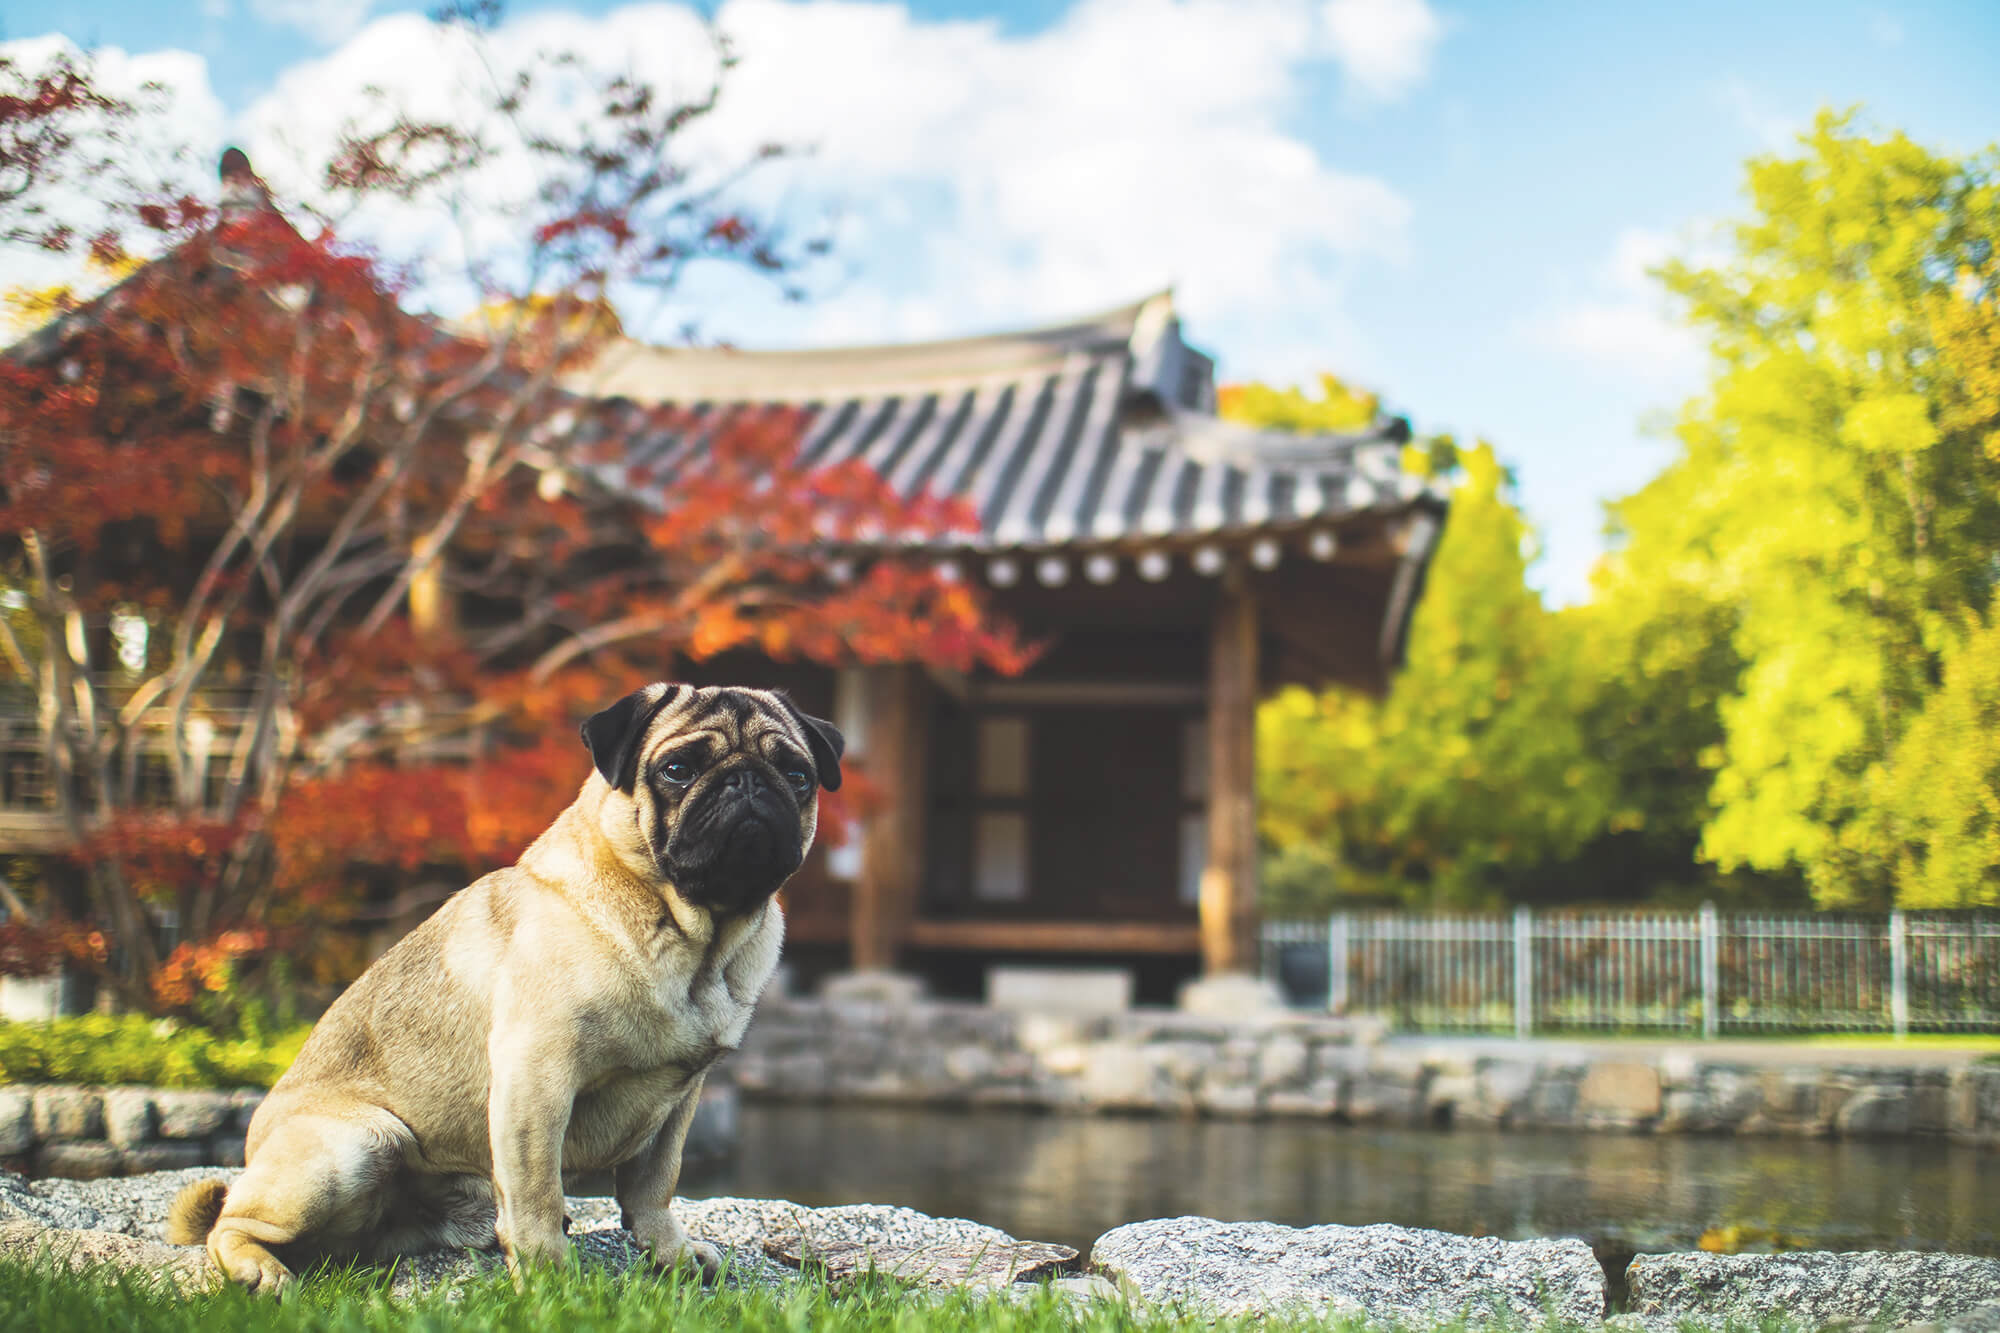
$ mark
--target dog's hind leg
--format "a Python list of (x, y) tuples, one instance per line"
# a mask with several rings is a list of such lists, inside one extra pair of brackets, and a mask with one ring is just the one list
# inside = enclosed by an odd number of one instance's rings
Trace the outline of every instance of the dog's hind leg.
[(402, 1162), (410, 1134), (398, 1119), (379, 1108), (356, 1106), (350, 1114), (322, 1110), (280, 1119), (258, 1146), (253, 1159), (231, 1188), (206, 1244), (211, 1258), (226, 1276), (252, 1290), (276, 1292), (291, 1280), (292, 1272), (280, 1255), (317, 1256), (359, 1251), (393, 1201), (388, 1197), (395, 1172)]

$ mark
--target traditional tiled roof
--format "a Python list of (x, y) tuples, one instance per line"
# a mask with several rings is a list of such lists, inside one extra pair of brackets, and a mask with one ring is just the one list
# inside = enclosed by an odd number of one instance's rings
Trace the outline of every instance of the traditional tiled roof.
[[(620, 343), (572, 386), (591, 395), (682, 407), (697, 421), (719, 420), (733, 409), (783, 403), (805, 410), (804, 460), (826, 464), (860, 457), (905, 494), (924, 488), (970, 501), (982, 523), (976, 546), (990, 550), (1223, 541), (1260, 532), (1438, 507), (1438, 498), (1397, 463), (1410, 429), (1402, 418), (1381, 418), (1371, 428), (1348, 434), (1299, 435), (1255, 430), (1215, 417), (1211, 361), (1182, 342), (1170, 296), (1163, 294), (1101, 315), (1023, 332), (923, 344), (794, 352), (660, 349)], [(662, 480), (700, 461), (705, 435), (698, 427), (639, 436), (621, 464)]]

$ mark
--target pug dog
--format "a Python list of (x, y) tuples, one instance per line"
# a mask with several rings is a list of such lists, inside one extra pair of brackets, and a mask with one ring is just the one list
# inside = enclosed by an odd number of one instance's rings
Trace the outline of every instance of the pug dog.
[(689, 1240), (668, 1209), (707, 1069), (739, 1043), (778, 960), (784, 921), (773, 895), (800, 866), (816, 834), (818, 789), (838, 789), (843, 739), (832, 723), (803, 714), (781, 692), (660, 684), (641, 688), (588, 719), (580, 728), (594, 767), (577, 797), (511, 866), (478, 879), (378, 959), (327, 1011), (249, 1124), (245, 1170), (233, 1184), (199, 1180), (177, 1196), (168, 1224), (175, 1244), (203, 1243), (223, 1275), (254, 1290), (279, 1290), (303, 1264), (326, 1256), (376, 1259), (440, 1248), (502, 1247), (510, 1269), (565, 1259), (564, 1174), (611, 1171), (625, 1224), (661, 1266), (690, 1262), (712, 1275), (720, 1259), (714, 1247)]

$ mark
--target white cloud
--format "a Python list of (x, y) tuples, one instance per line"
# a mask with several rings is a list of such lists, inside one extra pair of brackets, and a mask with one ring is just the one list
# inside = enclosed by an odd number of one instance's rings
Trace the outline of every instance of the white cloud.
[(1327, 0), (1321, 15), (1333, 56), (1358, 92), (1374, 100), (1394, 101), (1428, 77), (1432, 53), (1444, 29), (1439, 19), (1424, 0)]
[(1706, 365), (1705, 349), (1697, 333), (1673, 316), (1666, 293), (1648, 272), (1673, 257), (1685, 255), (1699, 262), (1712, 257), (1669, 236), (1642, 228), (1628, 228), (1619, 234), (1608, 257), (1586, 281), (1587, 294), (1532, 323), (1543, 344), (1625, 376), (1652, 389), (1685, 391), (1697, 384)]
[(322, 44), (331, 45), (344, 41), (360, 29), (374, 5), (374, 0), (250, 0), (251, 11), (266, 23), (294, 28)]
[[(1422, 5), (1383, 5), (1401, 18), (1348, 14), (1329, 36), (1318, 0), (1084, 0), (1047, 31), (1010, 37), (994, 21), (919, 22), (900, 4), (729, 0), (716, 17), (742, 59), (725, 84), (721, 110), (689, 135), (688, 150), (708, 164), (736, 163), (767, 141), (810, 145), (811, 155), (761, 172), (751, 194), (797, 220), (831, 220), (848, 282), (802, 313), (725, 283), (691, 283), (689, 299), (732, 314), (711, 331), (744, 341), (898, 339), (1059, 316), (1129, 299), (1172, 282), (1199, 330), (1223, 315), (1248, 324), (1316, 308), (1334, 326), (1345, 267), (1403, 254), (1410, 206), (1382, 180), (1338, 169), (1285, 124), (1309, 61), (1332, 58), (1378, 95), (1422, 77), (1436, 25)], [(459, 37), (438, 34), (410, 15), (379, 18), (322, 59), (290, 69), (244, 119), (244, 140), (261, 172), (301, 189), (310, 182), (290, 164), (313, 160), (373, 87), (429, 116), (468, 106), (486, 74)], [(574, 49), (687, 95), (712, 71), (711, 52), (690, 8), (632, 5), (592, 19), (545, 11), (512, 19), (493, 35), (499, 67), (533, 50)], [(478, 226), (494, 237), (527, 180), (519, 171), (495, 171)], [(575, 114), (546, 98), (531, 115)], [(409, 236), (407, 218), (384, 230)]]

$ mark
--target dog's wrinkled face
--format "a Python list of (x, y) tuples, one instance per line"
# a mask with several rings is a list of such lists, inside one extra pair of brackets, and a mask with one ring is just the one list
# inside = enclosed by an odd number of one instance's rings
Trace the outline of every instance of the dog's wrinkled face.
[(817, 830), (817, 789), (838, 789), (843, 739), (830, 723), (803, 714), (781, 694), (752, 689), (654, 684), (635, 692), (588, 719), (580, 729), (600, 776), (629, 806), (635, 834), (662, 878), (685, 900), (719, 915), (735, 915), (761, 906), (800, 866)]

